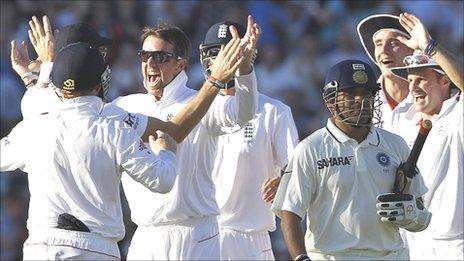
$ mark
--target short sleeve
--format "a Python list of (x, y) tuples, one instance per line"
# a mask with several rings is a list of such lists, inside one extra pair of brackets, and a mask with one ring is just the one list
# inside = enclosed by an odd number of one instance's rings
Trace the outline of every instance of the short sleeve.
[(315, 194), (316, 188), (316, 182), (314, 170), (312, 168), (308, 163), (307, 158), (306, 151), (303, 146), (298, 145), (293, 157), (288, 165), (284, 175), (288, 181), (282, 182), (278, 189), (275, 201), (272, 207), (277, 216), (280, 216), (280, 211), (284, 210), (292, 212), (299, 216), (302, 219), (304, 219), (310, 203)]
[(0, 149), (1, 153), (0, 162), (0, 171), (12, 171), (16, 169), (24, 169), (25, 165), (24, 158), (24, 150), (28, 148), (23, 145), (27, 143), (25, 141), (26, 137), (24, 131), (24, 122), (19, 122), (13, 129), (8, 136), (2, 138), (0, 142)]
[(288, 163), (293, 154), (294, 149), (298, 143), (298, 135), (291, 111), (289, 107), (285, 106), (281, 114), (279, 114), (276, 121), (274, 125), (273, 141), (273, 152), (276, 163), (279, 168), (283, 169)]

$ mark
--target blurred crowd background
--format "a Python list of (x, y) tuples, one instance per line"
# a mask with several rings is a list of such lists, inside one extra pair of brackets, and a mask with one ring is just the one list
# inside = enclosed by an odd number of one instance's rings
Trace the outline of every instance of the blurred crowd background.
[[(405, 11), (417, 15), (430, 31), (432, 36), (447, 48), (462, 58), (464, 49), (463, 26), (463, 1), (269, 1), (86, 1), (35, 1), (1, 1), (0, 19), (1, 23), (0, 39), (1, 57), (0, 115), (1, 137), (6, 136), (13, 126), (21, 120), (20, 101), (25, 90), (20, 78), (11, 70), (10, 57), (10, 40), (28, 41), (28, 20), (33, 16), (49, 15), (53, 29), (77, 22), (88, 22), (103, 35), (115, 40), (109, 54), (112, 71), (110, 100), (122, 95), (144, 92), (137, 50), (141, 49), (140, 36), (141, 28), (163, 22), (177, 26), (184, 30), (191, 40), (191, 54), (188, 74), (190, 87), (198, 89), (204, 80), (202, 68), (199, 62), (198, 47), (210, 25), (226, 19), (246, 24), (246, 15), (251, 14), (264, 30), (259, 43), (259, 52), (255, 67), (260, 92), (284, 102), (291, 107), (301, 140), (325, 124), (328, 115), (321, 99), (319, 90), (323, 83), (326, 70), (340, 60), (350, 58), (363, 60), (372, 64), (361, 46), (356, 30), (357, 23), (367, 16), (378, 13), (398, 14)], [(1, 260), (20, 260), (22, 244), (27, 237), (26, 223), (29, 198), (26, 174), (18, 172), (0, 174), (0, 187), (1, 201), (0, 208)], [(275, 257), (280, 260), (289, 258), (279, 227), (271, 235)], [(128, 206), (124, 203), (126, 237), (120, 244), (122, 256), (125, 257), (128, 245), (136, 226), (130, 220)], [(29, 42), (29, 50), (32, 57), (36, 57)]]

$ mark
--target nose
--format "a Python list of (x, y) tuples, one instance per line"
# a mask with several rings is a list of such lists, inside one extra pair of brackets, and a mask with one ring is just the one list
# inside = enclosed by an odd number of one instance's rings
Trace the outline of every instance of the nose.
[(154, 58), (152, 57), (154, 56), (150, 56), (147, 61), (147, 64), (151, 67), (157, 67), (157, 63), (156, 63)]
[(354, 97), (355, 102), (359, 102), (358, 103), (362, 101), (365, 96), (361, 94), (358, 94), (354, 96)]

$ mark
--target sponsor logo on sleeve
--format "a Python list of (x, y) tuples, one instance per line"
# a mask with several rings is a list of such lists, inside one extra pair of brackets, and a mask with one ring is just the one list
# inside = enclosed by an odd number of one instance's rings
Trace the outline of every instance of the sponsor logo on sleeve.
[(318, 160), (317, 161), (318, 169), (322, 169), (327, 167), (338, 166), (342, 166), (351, 165), (353, 160), (354, 156), (342, 156), (338, 157), (331, 157)]
[(140, 120), (138, 116), (134, 115), (135, 114), (128, 113), (123, 120), (123, 122), (130, 126), (131, 128), (136, 129), (137, 129)]

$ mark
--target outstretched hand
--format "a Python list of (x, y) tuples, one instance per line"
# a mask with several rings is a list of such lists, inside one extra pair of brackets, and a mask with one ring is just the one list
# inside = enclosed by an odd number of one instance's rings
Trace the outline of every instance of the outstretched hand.
[(251, 68), (253, 64), (255, 58), (256, 52), (256, 46), (260, 36), (262, 32), (261, 27), (256, 23), (251, 15), (248, 15), (247, 28), (246, 33), (241, 40), (241, 44), (244, 48), (244, 54), (243, 52), (244, 59), (242, 63), (239, 68), (240, 74), (247, 74), (251, 72)]
[(31, 62), (29, 57), (28, 52), (27, 44), (23, 41), (22, 41), (20, 46), (19, 47), (14, 39), (12, 42), (11, 40), (11, 51), (10, 58), (12, 67), (15, 72), (20, 76), (21, 76), (26, 73), (31, 71), (31, 68), (29, 66)]
[(398, 36), (397, 39), (404, 44), (410, 48), (414, 50), (419, 49), (424, 51), (430, 41), (431, 37), (428, 31), (419, 19), (415, 16), (411, 14), (407, 13), (401, 13), (399, 19), (400, 23), (411, 36), (410, 40), (403, 36)]
[(29, 22), (30, 30), (28, 30), (29, 37), (32, 44), (38, 56), (38, 60), (43, 61), (41, 62), (53, 61), (55, 56), (54, 43), (54, 38), (53, 33), (49, 19), (47, 16), (43, 16), (42, 20), (43, 22), (43, 27), (40, 21), (37, 17), (33, 16)]
[(229, 29), (233, 38), (225, 45), (221, 45), (221, 49), (213, 63), (210, 68), (212, 77), (223, 82), (228, 82), (234, 76), (235, 72), (244, 59), (243, 54), (244, 50), (244, 46), (241, 46), (241, 40), (239, 37), (237, 30), (234, 26), (230, 26)]

